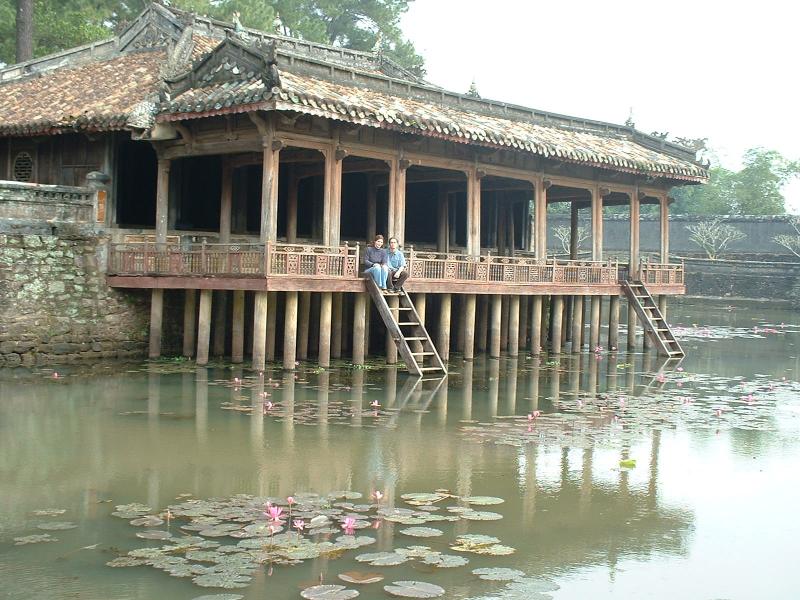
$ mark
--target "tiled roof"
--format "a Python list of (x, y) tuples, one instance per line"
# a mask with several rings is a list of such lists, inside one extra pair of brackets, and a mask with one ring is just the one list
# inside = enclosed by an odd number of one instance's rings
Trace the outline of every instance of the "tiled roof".
[(125, 54), (113, 58), (50, 71), (39, 76), (10, 82), (0, 85), (0, 135), (27, 135), (77, 129), (102, 129), (107, 130), (124, 129), (135, 106), (155, 91), (160, 81), (159, 70), (165, 58), (163, 49)]
[(327, 81), (282, 70), (281, 87), (269, 91), (258, 77), (188, 90), (163, 107), (162, 111), (174, 114), (166, 119), (198, 117), (216, 113), (236, 112), (256, 108), (273, 108), (277, 110), (289, 110), (369, 126), (400, 130), (465, 143), (511, 148), (547, 157), (616, 170), (687, 180), (705, 180), (707, 174), (705, 169), (691, 162), (645, 147), (619, 132), (601, 133), (482, 114), (435, 103)]

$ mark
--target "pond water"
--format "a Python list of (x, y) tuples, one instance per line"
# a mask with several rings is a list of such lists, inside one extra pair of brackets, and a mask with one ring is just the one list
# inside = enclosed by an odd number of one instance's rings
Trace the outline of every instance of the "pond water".
[[(358, 590), (361, 598), (390, 598), (383, 587), (397, 581), (419, 581), (442, 587), (446, 598), (494, 599), (651, 598), (799, 598), (800, 585), (792, 568), (800, 535), (798, 470), (800, 445), (800, 320), (796, 313), (757, 305), (683, 301), (669, 308), (688, 356), (680, 365), (661, 365), (655, 354), (598, 354), (453, 362), (448, 380), (417, 383), (398, 369), (351, 370), (343, 365), (323, 373), (309, 365), (292, 374), (268, 370), (263, 377), (227, 364), (202, 368), (179, 362), (97, 364), (90, 367), (0, 371), (0, 598), (300, 598), (300, 591), (321, 582)], [(272, 502), (284, 527), (302, 517), (303, 531), (270, 530), (265, 502)], [(351, 571), (378, 573), (384, 580), (366, 584), (345, 583), (337, 576)], [(472, 538), (453, 549), (457, 537), (476, 533), (497, 539)], [(425, 585), (408, 597), (431, 597)], [(286, 497), (295, 497), (291, 522)], [(369, 553), (378, 564), (356, 561)], [(113, 568), (127, 561), (147, 565)]]

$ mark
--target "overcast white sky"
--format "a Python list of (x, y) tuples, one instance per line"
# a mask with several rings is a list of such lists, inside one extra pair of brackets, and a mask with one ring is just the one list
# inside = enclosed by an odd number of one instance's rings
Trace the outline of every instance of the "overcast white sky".
[[(638, 130), (668, 132), (671, 137), (706, 137), (726, 168), (739, 168), (741, 155), (747, 148), (758, 146), (774, 149), (791, 158), (800, 158), (800, 42), (800, 3), (783, 0), (740, 1), (694, 0), (647, 1), (613, 0), (605, 2), (582, 0), (531, 2), (507, 0), (414, 0), (402, 23), (403, 31), (425, 58), (429, 81), (450, 90), (465, 92), (474, 78), (483, 97), (580, 117), (623, 123), (631, 110)], [(800, 181), (784, 190), (794, 212), (800, 212)]]

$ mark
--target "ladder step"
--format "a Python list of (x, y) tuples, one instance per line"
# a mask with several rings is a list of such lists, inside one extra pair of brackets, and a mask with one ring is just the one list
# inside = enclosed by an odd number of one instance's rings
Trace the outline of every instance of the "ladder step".
[(423, 341), (429, 339), (426, 337), (415, 336), (411, 337), (405, 337), (403, 338), (407, 341)]
[(398, 322), (397, 324), (400, 326), (415, 326), (421, 324), (418, 322)]
[(425, 351), (421, 352), (412, 352), (410, 353), (414, 356), (431, 356), (435, 354), (434, 352), (428, 352)]
[(440, 371), (442, 371), (441, 367), (435, 366), (437, 367), (421, 367), (419, 370), (423, 372)]
[(406, 311), (413, 310), (409, 307), (399, 307), (401, 306), (395, 307), (391, 307), (390, 305), (389, 309), (392, 310), (399, 310)]

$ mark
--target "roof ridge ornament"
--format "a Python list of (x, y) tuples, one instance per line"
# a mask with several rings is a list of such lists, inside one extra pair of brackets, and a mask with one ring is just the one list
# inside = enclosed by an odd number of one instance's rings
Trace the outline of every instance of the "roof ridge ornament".
[(469, 87), (467, 93), (466, 91), (466, 96), (478, 99), (482, 98), (480, 97), (474, 76)]

